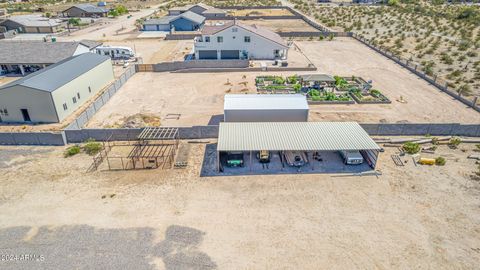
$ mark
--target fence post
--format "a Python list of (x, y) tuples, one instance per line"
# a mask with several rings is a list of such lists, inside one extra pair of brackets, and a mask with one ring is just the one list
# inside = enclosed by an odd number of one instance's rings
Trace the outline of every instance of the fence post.
[(476, 96), (475, 96), (472, 103), (472, 107), (476, 107), (477, 101), (478, 101), (478, 97)]
[(437, 76), (438, 75), (435, 75), (434, 77), (434, 81), (436, 84)]
[(417, 69), (418, 65), (415, 65), (415, 72)]

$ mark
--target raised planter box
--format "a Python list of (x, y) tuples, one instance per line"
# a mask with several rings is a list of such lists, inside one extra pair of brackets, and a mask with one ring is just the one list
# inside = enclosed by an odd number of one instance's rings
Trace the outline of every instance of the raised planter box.
[(355, 104), (355, 102), (354, 100), (346, 101), (315, 101), (308, 99), (307, 98), (307, 103), (310, 105), (332, 105), (341, 104), (346, 105), (351, 104)]
[(355, 95), (351, 93), (348, 94), (359, 104), (390, 104), (392, 103), (387, 97), (382, 94), (380, 94), (380, 98), (382, 99), (370, 100), (363, 100), (359, 98)]

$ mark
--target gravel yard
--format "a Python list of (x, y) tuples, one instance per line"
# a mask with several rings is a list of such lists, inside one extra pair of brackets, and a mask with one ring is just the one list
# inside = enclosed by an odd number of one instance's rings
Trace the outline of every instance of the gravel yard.
[(389, 156), (396, 150), (388, 147), (380, 156), (379, 168), (381, 176), (304, 175), (200, 177), (205, 144), (191, 144), (188, 168), (175, 170), (111, 171), (85, 172), (93, 160), (84, 154), (63, 159), (63, 147), (0, 147), (0, 175), (2, 186), (0, 193), (0, 248), (3, 254), (33, 254), (44, 257), (42, 261), (0, 261), (1, 269), (205, 269), (310, 269), (327, 268), (334, 265), (336, 269), (409, 269), (413, 268), (456, 269), (475, 269), (480, 259), (479, 207), (480, 203), (480, 183), (468, 177), (477, 167), (472, 160), (466, 160), (474, 146), (463, 144), (455, 151), (441, 145), (436, 153), (447, 158), (445, 167), (415, 166), (409, 157), (402, 158), (407, 162), (404, 167), (396, 167)]

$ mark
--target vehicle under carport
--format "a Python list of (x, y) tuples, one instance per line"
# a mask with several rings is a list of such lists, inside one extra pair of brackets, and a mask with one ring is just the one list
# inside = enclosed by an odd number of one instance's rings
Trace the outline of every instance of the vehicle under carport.
[[(224, 172), (224, 165), (222, 161), (227, 153), (234, 152), (244, 152), (245, 165), (236, 170), (240, 172), (251, 173), (258, 168), (265, 168), (256, 159), (259, 151), (266, 150), (272, 153), (272, 163), (270, 167), (271, 171), (295, 172), (297, 168), (293, 169), (286, 167), (285, 153), (300, 153), (308, 159), (304, 167), (313, 172), (357, 172), (375, 169), (379, 153), (381, 149), (358, 123), (354, 122), (236, 122), (221, 122), (217, 146), (217, 172)], [(365, 164), (357, 165), (345, 165), (338, 151), (359, 151), (365, 160)]]

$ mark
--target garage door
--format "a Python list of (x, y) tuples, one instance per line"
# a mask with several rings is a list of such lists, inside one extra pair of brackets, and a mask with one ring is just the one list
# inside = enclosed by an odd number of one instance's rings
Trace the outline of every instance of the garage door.
[(239, 59), (239, 50), (222, 50), (221, 53), (221, 59)]
[(200, 50), (199, 53), (199, 59), (217, 59), (217, 51), (215, 50)]

